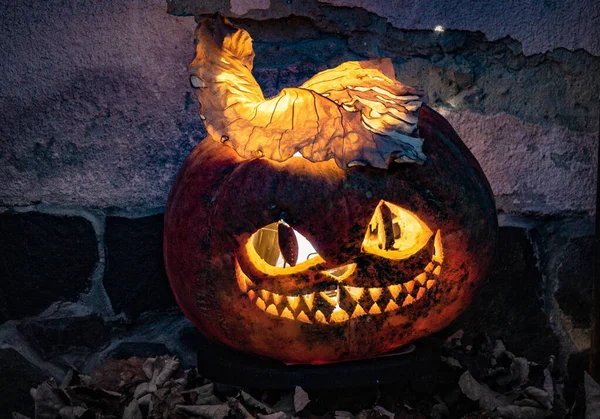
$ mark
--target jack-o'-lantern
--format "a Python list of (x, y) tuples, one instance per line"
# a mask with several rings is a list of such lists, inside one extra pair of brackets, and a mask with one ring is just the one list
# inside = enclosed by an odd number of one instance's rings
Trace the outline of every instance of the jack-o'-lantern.
[(391, 61), (350, 62), (320, 73), (296, 89), (284, 89), (278, 96), (266, 100), (251, 74), (253, 55), (249, 34), (219, 17), (203, 20), (197, 31), (196, 57), (190, 66), (192, 86), (196, 88), (203, 120), (210, 136), (199, 144), (187, 158), (170, 191), (165, 216), (165, 264), (176, 300), (188, 318), (209, 338), (243, 351), (296, 363), (323, 363), (365, 358), (386, 352), (445, 327), (467, 307), (490, 261), (496, 237), (497, 222), (492, 194), (481, 168), (445, 119), (422, 103), (422, 93), (395, 80)]

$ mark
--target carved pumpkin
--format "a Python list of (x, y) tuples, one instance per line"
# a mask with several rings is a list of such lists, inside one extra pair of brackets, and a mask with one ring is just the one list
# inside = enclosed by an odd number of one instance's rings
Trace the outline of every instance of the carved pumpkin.
[(219, 18), (202, 21), (197, 32), (196, 58), (190, 67), (192, 85), (197, 88), (203, 119), (211, 138), (201, 142), (186, 160), (170, 192), (165, 215), (165, 263), (174, 294), (185, 315), (208, 337), (237, 349), (294, 363), (322, 363), (365, 358), (386, 352), (445, 327), (467, 307), (493, 253), (497, 224), (492, 193), (479, 165), (444, 118), (422, 103), (420, 92), (395, 81), (390, 61), (351, 62), (320, 73), (297, 89), (285, 89), (277, 97), (266, 100), (251, 74), (253, 53), (248, 33)]

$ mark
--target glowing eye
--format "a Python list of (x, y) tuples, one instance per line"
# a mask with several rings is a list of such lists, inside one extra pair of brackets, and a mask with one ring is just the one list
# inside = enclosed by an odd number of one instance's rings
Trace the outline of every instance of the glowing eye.
[(270, 275), (289, 274), (299, 272), (324, 261), (306, 237), (305, 237), (282, 220), (268, 225), (262, 228), (252, 235), (247, 244), (246, 247), (250, 260), (258, 269), (265, 273)]
[(413, 255), (425, 246), (433, 233), (424, 222), (411, 212), (391, 203), (382, 200), (378, 205), (372, 218), (367, 228), (366, 234), (362, 246), (362, 251), (390, 259), (398, 260), (407, 258)]

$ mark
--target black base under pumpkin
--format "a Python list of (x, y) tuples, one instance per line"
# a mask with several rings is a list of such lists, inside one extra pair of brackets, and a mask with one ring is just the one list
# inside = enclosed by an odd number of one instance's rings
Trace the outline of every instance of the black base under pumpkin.
[(200, 375), (213, 381), (229, 385), (251, 389), (292, 389), (296, 386), (311, 390), (360, 387), (381, 384), (402, 382), (408, 384), (425, 376), (429, 376), (441, 367), (441, 357), (440, 342), (433, 338), (426, 338), (414, 343), (414, 349), (408, 353), (406, 347), (380, 357), (364, 360), (321, 365), (287, 365), (280, 361), (240, 352), (212, 342), (203, 336), (195, 342), (198, 350), (197, 368)]

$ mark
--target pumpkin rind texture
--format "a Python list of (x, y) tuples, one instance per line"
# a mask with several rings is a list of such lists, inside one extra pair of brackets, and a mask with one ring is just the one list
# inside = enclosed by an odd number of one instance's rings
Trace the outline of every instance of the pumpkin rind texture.
[(497, 234), (497, 217), (492, 193), (480, 166), (447, 121), (422, 102), (422, 93), (395, 80), (391, 61), (350, 62), (320, 73), (296, 89), (285, 89), (277, 97), (266, 100), (251, 73), (253, 54), (250, 35), (221, 18), (203, 20), (197, 31), (196, 57), (189, 68), (209, 137), (198, 144), (185, 161), (172, 186), (165, 211), (164, 254), (166, 269), (176, 300), (186, 316), (209, 338), (236, 349), (293, 363), (317, 364), (362, 359), (384, 353), (444, 328), (467, 307), (492, 258)]
[[(201, 142), (186, 160), (171, 189), (165, 214), (165, 264), (175, 297), (186, 316), (209, 338), (240, 350), (293, 363), (327, 363), (367, 358), (392, 350), (445, 327), (467, 307), (493, 256), (497, 230), (496, 210), (489, 185), (476, 161), (444, 118), (424, 105), (418, 123), (427, 160), (423, 165), (394, 163), (388, 170), (364, 167), (342, 170), (332, 160), (314, 163), (297, 156), (281, 163), (265, 159), (244, 159), (230, 148), (208, 139)], [(366, 231), (377, 207), (382, 200), (416, 215), (433, 233), (425, 246), (412, 256), (399, 261), (368, 253), (363, 248)], [(286, 223), (308, 240), (316, 250), (322, 262), (288, 275), (269, 275), (256, 266), (248, 253), (249, 240), (259, 230), (283, 218)], [(425, 284), (416, 279), (432, 264), (435, 236), (441, 236), (444, 257), (437, 275), (429, 271)], [(355, 264), (352, 274), (340, 282), (323, 274), (338, 267)], [(362, 295), (353, 301), (349, 291), (363, 288)], [(307, 307), (312, 294), (313, 310)], [(326, 298), (331, 294), (336, 305)], [(403, 306), (409, 296), (413, 301)], [(412, 283), (412, 294), (407, 292)]]

